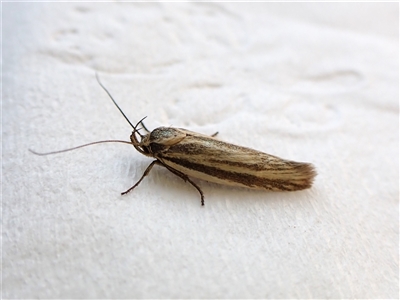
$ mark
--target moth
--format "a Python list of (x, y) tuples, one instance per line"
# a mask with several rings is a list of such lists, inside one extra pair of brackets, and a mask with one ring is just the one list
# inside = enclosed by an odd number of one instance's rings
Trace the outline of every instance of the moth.
[[(215, 134), (210, 136), (180, 128), (168, 127), (159, 127), (150, 132), (142, 122), (146, 117), (140, 120), (137, 124), (133, 125), (108, 91), (100, 81), (96, 72), (96, 78), (98, 82), (133, 129), (130, 141), (112, 140), (99, 141), (63, 150), (45, 153), (40, 153), (30, 150), (33, 154), (44, 155), (64, 152), (95, 144), (111, 142), (116, 142), (130, 144), (140, 153), (146, 156), (154, 158), (138, 181), (127, 190), (121, 193), (123, 195), (128, 193), (138, 186), (149, 173), (155, 165), (163, 166), (168, 170), (190, 184), (200, 193), (201, 205), (204, 205), (204, 193), (197, 184), (190, 178), (195, 178), (211, 182), (233, 186), (274, 191), (295, 191), (310, 188), (317, 173), (313, 165), (309, 163), (291, 161), (255, 150), (221, 141), (215, 138)], [(142, 128), (146, 134), (139, 133)]]

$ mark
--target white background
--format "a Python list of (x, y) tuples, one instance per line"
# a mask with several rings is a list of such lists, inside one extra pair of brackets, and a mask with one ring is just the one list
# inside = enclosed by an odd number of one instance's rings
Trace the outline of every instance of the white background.
[[(399, 181), (399, 89), (398, 4), (357, 3), (66, 3), (2, 3), (2, 72), (2, 273), (4, 298), (343, 298), (393, 298), (399, 295), (398, 219)], [(311, 162), (316, 166), (318, 173), (314, 186), (307, 191), (274, 193), (227, 187), (196, 180), (205, 193), (205, 207), (201, 207), (198, 193), (195, 189), (164, 169), (156, 167), (137, 189), (125, 197), (119, 194), (138, 180), (151, 160), (137, 153), (131, 145), (104, 144), (63, 154), (43, 157), (33, 155), (27, 150), (52, 151), (102, 139), (129, 139), (131, 129), (95, 80), (95, 70), (133, 123), (146, 115), (148, 128), (171, 125), (209, 134), (219, 131), (220, 139), (293, 160)]]

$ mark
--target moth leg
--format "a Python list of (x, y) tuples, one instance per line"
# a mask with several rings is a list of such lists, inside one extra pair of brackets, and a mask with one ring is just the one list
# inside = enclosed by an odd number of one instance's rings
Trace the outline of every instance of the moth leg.
[(131, 191), (140, 184), (140, 183), (144, 178), (144, 177), (148, 175), (152, 168), (155, 164), (161, 164), (158, 160), (154, 160), (147, 168), (143, 174), (142, 176), (137, 183), (130, 188), (124, 192), (121, 193), (121, 195), (124, 195), (130, 192)]
[(219, 132), (218, 131), (216, 132), (215, 133), (210, 136), (213, 137), (217, 136)]
[(189, 182), (193, 187), (195, 187), (200, 194), (201, 198), (201, 205), (204, 206), (204, 195), (202, 191), (199, 186), (198, 186), (186, 175), (178, 171), (163, 164), (163, 166), (167, 168), (169, 171), (183, 179), (185, 182)]

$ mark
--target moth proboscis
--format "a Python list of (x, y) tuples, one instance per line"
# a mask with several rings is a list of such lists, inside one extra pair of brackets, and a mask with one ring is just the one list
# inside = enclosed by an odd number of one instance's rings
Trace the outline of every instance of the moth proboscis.
[[(160, 165), (192, 185), (199, 192), (201, 199), (201, 205), (204, 205), (204, 194), (198, 185), (192, 181), (191, 177), (226, 185), (275, 191), (295, 191), (310, 188), (317, 173), (313, 165), (309, 163), (297, 162), (284, 159), (252, 149), (227, 143), (213, 138), (216, 134), (209, 136), (180, 128), (168, 127), (159, 127), (150, 132), (142, 122), (146, 117), (133, 125), (108, 91), (100, 81), (96, 72), (96, 78), (98, 82), (133, 129), (130, 141), (112, 140), (98, 141), (63, 150), (45, 153), (40, 153), (30, 150), (33, 154), (46, 155), (60, 153), (100, 143), (113, 142), (131, 144), (141, 154), (155, 158), (146, 169), (140, 179), (130, 188), (121, 194), (126, 194), (133, 190), (149, 173), (154, 165)], [(139, 133), (143, 129), (147, 134)]]

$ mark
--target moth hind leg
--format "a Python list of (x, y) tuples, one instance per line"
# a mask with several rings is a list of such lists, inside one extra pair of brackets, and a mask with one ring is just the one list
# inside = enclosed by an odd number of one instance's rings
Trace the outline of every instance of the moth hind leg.
[(204, 195), (202, 191), (199, 186), (194, 183), (188, 176), (172, 168), (161, 163), (164, 167), (166, 167), (169, 171), (183, 179), (185, 182), (189, 182), (193, 187), (195, 187), (200, 194), (201, 198), (201, 205), (204, 206)]

